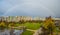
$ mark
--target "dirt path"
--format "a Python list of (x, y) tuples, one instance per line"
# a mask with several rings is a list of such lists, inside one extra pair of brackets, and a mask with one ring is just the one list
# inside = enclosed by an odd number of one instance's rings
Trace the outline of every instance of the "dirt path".
[(32, 35), (38, 35), (38, 33), (41, 33), (40, 29), (36, 30), (26, 29), (26, 30), (34, 32), (34, 34)]
[(36, 32), (36, 30), (28, 29), (26, 29), (26, 30), (34, 32)]
[(37, 29), (33, 35), (39, 35), (39, 33), (43, 33), (42, 32), (40, 27), (38, 30)]
[(26, 30), (34, 32), (35, 33), (32, 35), (36, 35), (35, 34), (37, 31), (38, 30), (27, 29)]

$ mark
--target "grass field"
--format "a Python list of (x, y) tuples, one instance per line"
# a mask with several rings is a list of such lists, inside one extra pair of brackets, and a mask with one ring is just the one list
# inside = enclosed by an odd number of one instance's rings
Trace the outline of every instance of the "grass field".
[(40, 28), (41, 24), (39, 23), (32, 23), (26, 22), (28, 23), (20, 24), (16, 24), (16, 26), (26, 26), (27, 29), (30, 29), (35, 30)]
[(33, 35), (33, 32), (29, 31), (26, 30), (26, 31), (21, 34), (22, 35)]
[(22, 25), (26, 26), (29, 30), (30, 29), (34, 30), (39, 29), (41, 24), (37, 23), (26, 23)]
[[(41, 24), (39, 23), (32, 23), (26, 22), (28, 23), (21, 24), (17, 23), (16, 26), (26, 26), (27, 29), (36, 30), (40, 28)], [(33, 33), (34, 32), (30, 31), (27, 30), (23, 32), (22, 35), (33, 35)]]

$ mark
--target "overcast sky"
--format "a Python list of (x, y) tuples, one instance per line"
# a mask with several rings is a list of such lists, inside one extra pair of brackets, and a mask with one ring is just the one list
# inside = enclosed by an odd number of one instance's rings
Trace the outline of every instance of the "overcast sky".
[(0, 16), (37, 16), (44, 17), (49, 16), (56, 17), (60, 17), (60, 0), (0, 0)]

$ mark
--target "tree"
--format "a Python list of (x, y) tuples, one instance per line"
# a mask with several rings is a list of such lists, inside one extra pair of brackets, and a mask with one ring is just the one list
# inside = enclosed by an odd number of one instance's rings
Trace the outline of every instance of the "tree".
[(6, 26), (7, 25), (3, 22), (1, 22), (0, 25), (0, 29), (3, 30)]
[(10, 23), (9, 26), (9, 28), (14, 27), (16, 25), (14, 23)]
[(46, 19), (43, 24), (43, 26), (46, 30), (47, 28), (47, 31), (49, 31), (51, 35), (53, 35), (53, 31), (54, 32), (56, 27), (54, 23), (54, 20), (50, 17), (46, 18)]

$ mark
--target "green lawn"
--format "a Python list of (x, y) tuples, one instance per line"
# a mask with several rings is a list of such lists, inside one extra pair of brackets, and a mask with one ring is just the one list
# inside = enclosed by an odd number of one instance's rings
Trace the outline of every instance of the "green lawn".
[(16, 24), (16, 26), (26, 26), (26, 28), (30, 29), (35, 30), (40, 28), (41, 24), (37, 23), (32, 23), (26, 22), (28, 23), (20, 24)]
[(25, 23), (24, 26), (25, 26), (29, 29), (35, 30), (40, 28), (41, 24), (37, 23)]
[(15, 25), (16, 27), (19, 26), (23, 26), (23, 24), (16, 23)]
[[(36, 30), (40, 28), (41, 24), (39, 23), (32, 23), (26, 22), (28, 23), (21, 24), (17, 23), (16, 26), (26, 26), (27, 29)], [(23, 32), (22, 35), (33, 35), (34, 32), (26, 30), (26, 31)]]
[(33, 32), (29, 31), (26, 30), (26, 31), (21, 34), (22, 35), (33, 35)]

